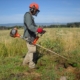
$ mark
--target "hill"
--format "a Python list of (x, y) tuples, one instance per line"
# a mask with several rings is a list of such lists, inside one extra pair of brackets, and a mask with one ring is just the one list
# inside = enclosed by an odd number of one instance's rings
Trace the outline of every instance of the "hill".
[[(13, 26), (23, 26), (25, 24), (21, 23), (10, 23), (6, 24), (0, 24), (0, 26), (12, 27)], [(38, 25), (43, 26), (56, 25), (67, 24), (65, 23), (35, 23)]]

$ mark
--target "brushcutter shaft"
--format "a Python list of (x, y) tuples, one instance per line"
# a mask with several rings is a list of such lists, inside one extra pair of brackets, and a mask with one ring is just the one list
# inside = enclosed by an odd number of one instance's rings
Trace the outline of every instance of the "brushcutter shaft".
[(62, 56), (55, 52), (51, 51), (51, 50), (44, 47), (38, 44), (35, 45), (38, 46), (46, 50), (47, 51), (51, 52), (52, 53), (65, 59), (68, 60), (66, 57)]

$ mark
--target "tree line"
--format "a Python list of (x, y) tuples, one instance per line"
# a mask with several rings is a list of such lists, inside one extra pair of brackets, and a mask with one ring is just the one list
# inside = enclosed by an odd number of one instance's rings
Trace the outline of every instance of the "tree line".
[(59, 28), (57, 27), (61, 28), (63, 27), (64, 28), (69, 28), (73, 27), (71, 28), (76, 27), (80, 27), (80, 22), (73, 22), (75, 23), (70, 23), (58, 25), (56, 25), (44, 26), (45, 28), (49, 27), (50, 28)]
[(16, 28), (20, 29), (24, 27), (22, 26), (12, 26), (12, 27), (0, 26), (0, 30), (9, 30), (16, 27)]
[[(63, 27), (64, 28), (72, 28), (70, 27), (74, 28), (72, 27), (78, 27), (79, 29), (80, 25), (80, 22), (76, 22), (72, 23), (62, 24), (61, 25), (57, 24), (59, 25), (53, 25), (45, 26), (47, 25), (42, 25), (42, 27), (47, 28), (59, 28), (57, 27), (61, 28)], [(12, 26), (12, 27), (0, 26), (0, 30), (7, 30), (11, 29), (15, 27), (19, 29), (23, 28), (23, 26)]]

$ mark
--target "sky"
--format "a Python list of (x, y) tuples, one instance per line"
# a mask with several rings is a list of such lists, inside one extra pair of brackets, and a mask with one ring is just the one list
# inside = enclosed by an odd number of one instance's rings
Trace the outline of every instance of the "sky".
[(40, 12), (37, 17), (34, 17), (35, 22), (38, 23), (56, 23), (54, 22), (61, 23), (76, 22), (80, 22), (80, 0), (0, 0), (0, 24), (15, 23), (23, 23), (24, 16), (25, 12), (28, 12), (29, 10), (29, 5), (33, 2), (37, 2), (35, 3), (39, 4), (39, 8)]

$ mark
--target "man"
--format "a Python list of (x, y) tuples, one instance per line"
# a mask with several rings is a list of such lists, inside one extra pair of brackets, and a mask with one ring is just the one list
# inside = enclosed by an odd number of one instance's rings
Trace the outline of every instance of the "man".
[(29, 64), (29, 68), (35, 68), (35, 64), (33, 60), (34, 59), (33, 54), (37, 53), (36, 52), (36, 45), (33, 45), (32, 42), (36, 37), (36, 31), (38, 33), (42, 33), (43, 31), (43, 29), (39, 27), (40, 28), (37, 27), (34, 21), (33, 15), (34, 16), (38, 16), (36, 15), (40, 12), (39, 7), (39, 5), (37, 3), (34, 3), (30, 4), (29, 8), (29, 12), (26, 12), (24, 16), (24, 33), (23, 37), (27, 40), (26, 44), (27, 42), (28, 51), (23, 61), (23, 65)]

